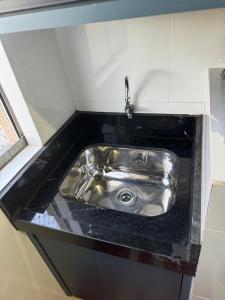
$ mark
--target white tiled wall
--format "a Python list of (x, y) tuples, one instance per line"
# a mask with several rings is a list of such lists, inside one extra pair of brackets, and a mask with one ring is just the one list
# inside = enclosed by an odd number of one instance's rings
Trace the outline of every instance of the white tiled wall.
[(171, 82), (170, 101), (185, 102), (196, 102), (209, 101), (209, 93), (208, 70), (210, 67), (225, 66), (225, 9), (220, 9), (218, 10), (200, 11), (200, 12), (176, 14), (172, 16), (172, 24), (171, 53)]
[(74, 28), (64, 28), (55, 30), (72, 94), (78, 110), (123, 111), (124, 107), (124, 76), (128, 75), (130, 79), (131, 94), (138, 112), (187, 113), (205, 113), (204, 103), (209, 102), (209, 85), (208, 70), (212, 67), (225, 67), (225, 9), (212, 10), (141, 18), (84, 25)]

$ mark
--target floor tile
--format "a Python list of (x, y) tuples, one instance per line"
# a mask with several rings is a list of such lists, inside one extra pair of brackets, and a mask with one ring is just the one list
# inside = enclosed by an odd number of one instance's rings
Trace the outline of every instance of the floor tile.
[(16, 241), (15, 236), (16, 231), (7, 219), (1, 210), (0, 211), (0, 264), (0, 285), (6, 281), (12, 276), (14, 272), (21, 260), (21, 253), (17, 243), (17, 239)]
[(196, 295), (192, 295), (192, 296), (191, 300), (212, 300), (210, 299), (201, 297)]
[(194, 283), (193, 294), (210, 299), (217, 300), (225, 300), (225, 249), (225, 234), (223, 233), (213, 231), (205, 230), (204, 235), (203, 244), (197, 271), (197, 275)]
[(225, 186), (213, 186), (213, 187), (210, 199), (210, 204), (206, 220), (205, 228), (207, 229), (211, 229), (225, 232)]

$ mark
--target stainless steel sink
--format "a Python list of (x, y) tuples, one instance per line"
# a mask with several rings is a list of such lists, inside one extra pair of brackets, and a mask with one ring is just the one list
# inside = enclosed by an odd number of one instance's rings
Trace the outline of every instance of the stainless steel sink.
[(174, 153), (164, 149), (159, 149), (149, 148), (145, 149), (107, 146), (103, 145), (97, 145), (85, 149), (79, 156), (60, 185), (59, 191), (62, 196), (68, 199), (72, 199), (83, 202), (125, 212), (149, 216), (155, 216), (160, 215), (168, 211), (175, 203), (178, 171), (178, 158)]

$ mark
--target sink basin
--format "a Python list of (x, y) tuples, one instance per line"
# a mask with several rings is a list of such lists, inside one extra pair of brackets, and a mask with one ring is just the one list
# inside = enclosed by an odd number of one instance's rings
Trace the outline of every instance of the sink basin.
[(59, 188), (60, 194), (65, 198), (120, 211), (141, 215), (152, 216), (160, 215), (167, 212), (174, 205), (176, 198), (176, 194), (178, 171), (178, 157), (172, 152), (164, 149), (148, 148), (144, 149), (140, 148), (100, 145), (96, 145), (85, 149), (77, 158), (72, 167), (63, 180)]

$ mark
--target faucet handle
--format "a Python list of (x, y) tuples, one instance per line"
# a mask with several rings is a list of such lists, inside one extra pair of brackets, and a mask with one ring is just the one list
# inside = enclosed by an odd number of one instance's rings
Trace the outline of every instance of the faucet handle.
[(125, 113), (126, 113), (128, 118), (131, 119), (132, 119), (134, 112), (135, 108), (133, 104), (131, 104), (127, 103), (125, 109)]

